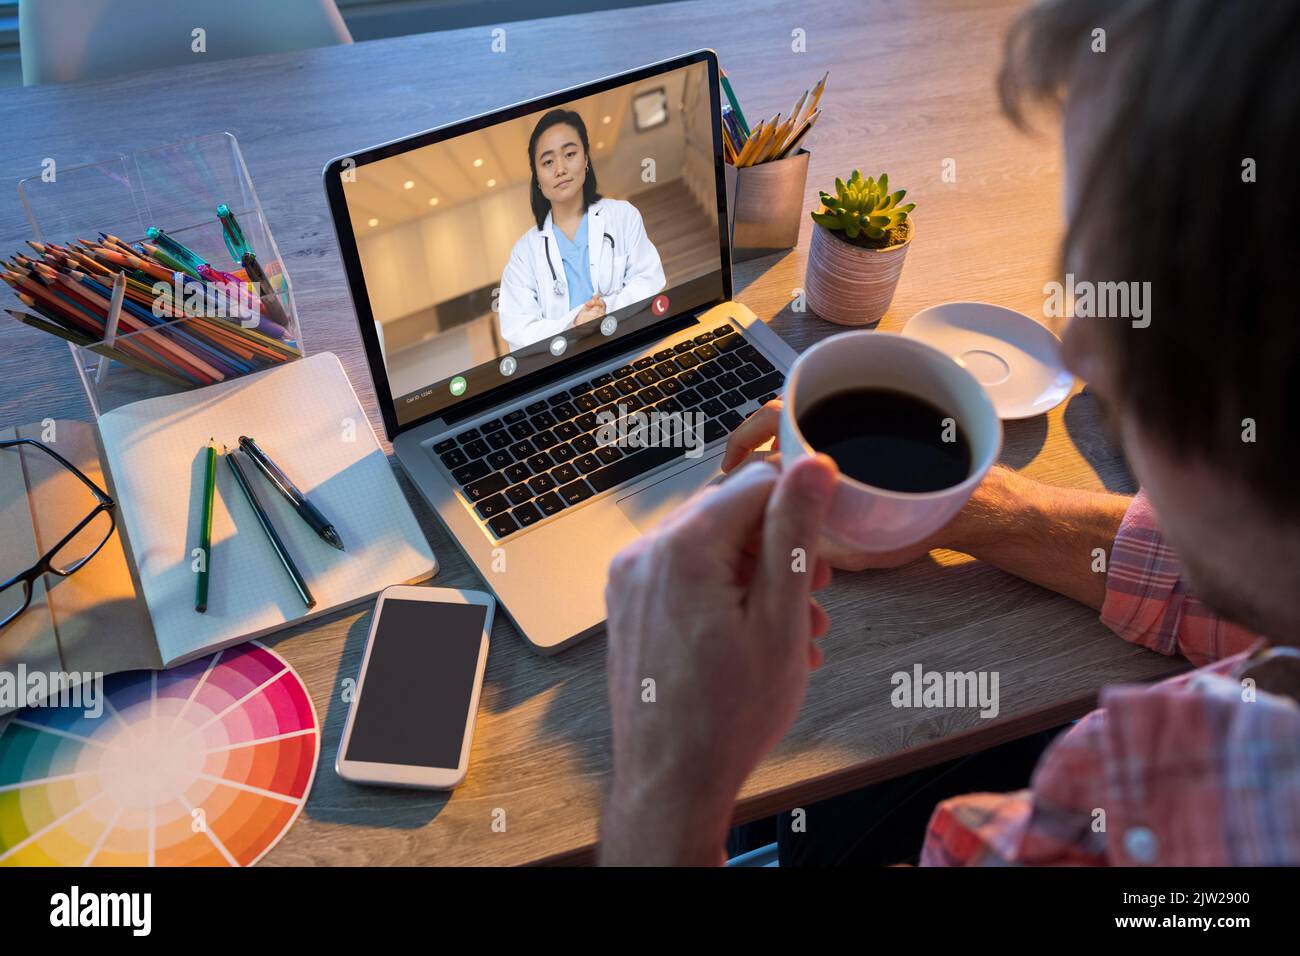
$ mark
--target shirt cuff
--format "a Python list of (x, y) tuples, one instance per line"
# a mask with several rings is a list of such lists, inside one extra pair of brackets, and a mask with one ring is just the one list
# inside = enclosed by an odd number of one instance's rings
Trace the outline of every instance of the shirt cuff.
[(1173, 599), (1182, 571), (1181, 563), (1164, 541), (1153, 510), (1144, 491), (1139, 491), (1128, 507), (1113, 543), (1107, 569), (1106, 596), (1100, 615), (1101, 622), (1122, 638), (1166, 655), (1173, 655), (1179, 652), (1175, 630), (1160, 626)]

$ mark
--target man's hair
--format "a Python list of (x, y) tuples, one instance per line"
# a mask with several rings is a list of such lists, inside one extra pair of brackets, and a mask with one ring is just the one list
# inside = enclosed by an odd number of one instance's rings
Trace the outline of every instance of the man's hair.
[[(999, 85), (1004, 111), (1023, 128), (1027, 101), (1064, 102), (1074, 82), (1104, 81), (1105, 92), (1084, 135), (1091, 138), (1089, 161), (1079, 174), (1060, 262), (1080, 265), (1092, 282), (1150, 282), (1149, 327), (1137, 328), (1124, 318), (1075, 319), (1102, 323), (1107, 363), (1116, 371), (1119, 403), (1175, 454), (1204, 461), (1247, 484), (1273, 512), (1294, 515), (1298, 510), (1291, 459), (1300, 446), (1300, 113), (1300, 3), (1289, 0), (1261, 3), (1226, 0), (1048, 0), (1023, 12), (1008, 34)], [(1244, 419), (1256, 423), (1256, 443), (1243, 442)]]
[(559, 108), (550, 111), (541, 117), (531, 134), (528, 145), (529, 165), (531, 173), (530, 204), (538, 229), (542, 228), (551, 205), (541, 192), (536, 169), (536, 144), (541, 135), (552, 126), (566, 124), (576, 128), (588, 165), (583, 190), (583, 211), (601, 198), (598, 191), (596, 173), (590, 157), (588, 134), (583, 119), (577, 112)]

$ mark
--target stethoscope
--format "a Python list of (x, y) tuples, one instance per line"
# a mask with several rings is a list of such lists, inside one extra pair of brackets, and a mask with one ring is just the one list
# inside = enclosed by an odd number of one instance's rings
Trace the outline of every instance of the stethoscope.
[[(606, 230), (603, 234), (603, 239), (608, 241), (611, 249), (608, 272), (609, 280), (608, 284), (598, 282), (596, 291), (603, 296), (612, 295), (614, 283), (614, 262), (616, 247), (614, 239)], [(546, 260), (553, 280), (553, 292), (556, 297), (564, 296), (565, 287), (558, 275), (552, 261), (550, 249), (550, 235), (544, 236)], [(605, 291), (607, 287), (609, 291)]]

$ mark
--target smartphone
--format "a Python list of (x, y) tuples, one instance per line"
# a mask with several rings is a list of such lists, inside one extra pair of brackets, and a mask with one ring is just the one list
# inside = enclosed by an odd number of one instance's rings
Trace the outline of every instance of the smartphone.
[(449, 790), (465, 778), (487, 655), (495, 604), (491, 595), (479, 591), (395, 585), (382, 591), (376, 604), (359, 675), (336, 760), (336, 773), (350, 782)]

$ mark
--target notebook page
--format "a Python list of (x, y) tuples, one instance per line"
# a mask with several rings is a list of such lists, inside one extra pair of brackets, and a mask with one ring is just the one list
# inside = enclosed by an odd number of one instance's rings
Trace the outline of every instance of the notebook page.
[[(368, 598), (387, 586), (423, 580), (435, 571), (434, 557), (336, 355), (322, 352), (274, 369), (202, 389), (141, 401), (109, 412), (100, 418), (101, 435), (162, 657), (167, 666), (267, 632), (309, 615), (220, 450), (236, 448), (241, 434), (252, 438), (335, 526), (347, 550), (342, 552), (323, 542), (245, 456), (245, 472), (316, 600), (313, 616)], [(193, 551), (199, 546), (205, 452), (209, 437), (215, 438), (218, 454), (207, 613), (194, 611), (196, 578)]]

